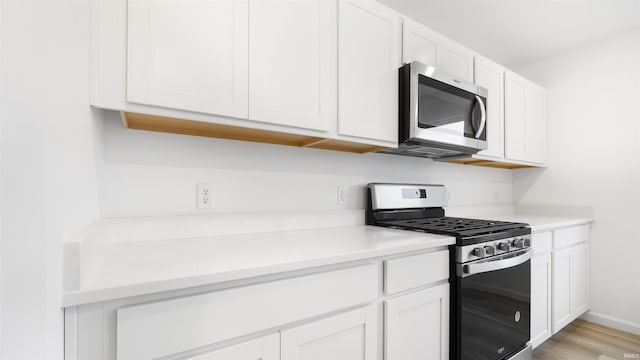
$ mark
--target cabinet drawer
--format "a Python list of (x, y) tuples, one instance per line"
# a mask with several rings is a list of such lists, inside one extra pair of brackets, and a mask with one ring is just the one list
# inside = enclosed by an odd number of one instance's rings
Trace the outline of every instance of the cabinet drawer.
[(552, 243), (553, 236), (551, 231), (544, 231), (546, 232), (532, 233), (532, 240), (531, 245), (533, 250), (533, 254), (536, 255), (544, 253), (551, 251), (553, 246)]
[(378, 269), (375, 263), (356, 267), (260, 284), (119, 309), (117, 313), (117, 360), (134, 360), (153, 359), (177, 353), (244, 335), (371, 301), (378, 297)]
[(385, 261), (385, 281), (384, 286), (385, 294), (391, 294), (443, 280), (448, 279), (449, 275), (449, 250), (439, 251), (400, 258)]
[(562, 248), (577, 244), (588, 241), (589, 235), (589, 224), (584, 225), (554, 230), (553, 243), (553, 248), (556, 249)]

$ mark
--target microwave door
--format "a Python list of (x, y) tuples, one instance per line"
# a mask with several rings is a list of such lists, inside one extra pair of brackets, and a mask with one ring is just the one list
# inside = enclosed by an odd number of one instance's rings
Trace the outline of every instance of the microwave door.
[(415, 132), (418, 138), (474, 148), (478, 146), (473, 120), (477, 102), (476, 95), (423, 75), (418, 75), (417, 108)]

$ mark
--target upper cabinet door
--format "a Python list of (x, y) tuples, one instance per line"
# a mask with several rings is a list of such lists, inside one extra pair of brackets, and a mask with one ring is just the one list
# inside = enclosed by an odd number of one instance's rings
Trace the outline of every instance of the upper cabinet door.
[(493, 62), (485, 58), (477, 56), (475, 59), (475, 68), (474, 75), (476, 84), (488, 90), (487, 103), (487, 135), (488, 149), (477, 153), (481, 155), (493, 157), (500, 159), (504, 157), (503, 143), (504, 111), (504, 90), (503, 86), (504, 68)]
[(402, 37), (403, 41), (402, 52), (403, 63), (409, 63), (415, 61), (438, 68), (440, 67), (442, 62), (443, 42), (443, 37), (439, 34), (416, 22), (410, 19), (403, 20), (403, 33)]
[(339, 2), (339, 109), (338, 134), (397, 143), (398, 136), (398, 70), (400, 63), (399, 49), (400, 31), (399, 17), (397, 13), (375, 1), (357, 0), (345, 0)]
[(505, 77), (505, 158), (514, 160), (526, 161), (525, 132), (525, 119), (526, 117), (525, 108), (527, 89), (527, 83), (525, 79), (510, 72), (506, 72)]
[(473, 52), (469, 49), (449, 39), (444, 39), (444, 48), (442, 68), (444, 71), (459, 78), (472, 82), (473, 80), (473, 58), (474, 60)]
[(527, 90), (525, 101), (526, 115), (525, 123), (526, 139), (526, 153), (529, 161), (542, 164), (546, 163), (546, 93), (545, 89), (533, 83), (529, 83)]
[(248, 113), (248, 13), (247, 0), (198, 0), (192, 1), (170, 0), (128, 0), (128, 39), (127, 100), (132, 102), (233, 117), (247, 118)]
[(522, 77), (511, 72), (507, 71), (505, 75), (505, 155), (506, 159), (542, 164), (546, 163), (546, 115), (545, 90), (541, 87)]
[(298, 1), (290, 0), (249, 0), (249, 119), (272, 123), (326, 131), (336, 122), (337, 116), (337, 1), (317, 0)]

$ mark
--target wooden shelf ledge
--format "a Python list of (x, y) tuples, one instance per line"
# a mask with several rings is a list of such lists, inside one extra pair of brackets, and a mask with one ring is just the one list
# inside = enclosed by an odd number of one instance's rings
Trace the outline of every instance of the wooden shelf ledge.
[(529, 168), (533, 168), (536, 166), (528, 165), (511, 163), (489, 160), (474, 158), (462, 158), (458, 159), (443, 160), (447, 162), (468, 165), (490, 167), (496, 168), (511, 169)]
[(347, 141), (272, 131), (248, 128), (236, 126), (210, 123), (137, 113), (127, 112), (121, 112), (122, 121), (125, 128), (208, 137), (265, 143), (302, 147), (357, 153), (367, 153), (386, 149), (386, 147), (377, 146)]

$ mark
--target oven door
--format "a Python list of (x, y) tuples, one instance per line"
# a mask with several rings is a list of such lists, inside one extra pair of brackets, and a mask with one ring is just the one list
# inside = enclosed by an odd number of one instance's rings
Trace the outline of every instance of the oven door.
[(530, 339), (530, 259), (532, 255), (531, 248), (484, 260), (480, 260), (464, 264), (457, 264), (456, 293), (456, 320), (455, 329), (457, 359), (472, 360), (486, 360), (509, 359), (522, 350)]

